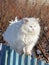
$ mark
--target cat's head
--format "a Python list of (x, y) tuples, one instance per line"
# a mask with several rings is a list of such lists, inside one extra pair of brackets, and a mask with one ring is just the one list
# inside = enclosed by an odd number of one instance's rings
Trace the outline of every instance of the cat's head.
[(40, 33), (40, 29), (39, 20), (40, 22), (39, 18), (23, 18), (24, 25), (22, 27), (24, 32), (28, 33), (32, 33), (39, 34)]

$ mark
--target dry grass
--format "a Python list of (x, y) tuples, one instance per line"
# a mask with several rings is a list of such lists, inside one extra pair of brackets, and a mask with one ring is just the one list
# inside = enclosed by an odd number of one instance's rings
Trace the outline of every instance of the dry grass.
[[(32, 2), (29, 2), (30, 0), (22, 0), (21, 2), (20, 0), (15, 0), (13, 1), (13, 0), (4, 0), (4, 1), (3, 0), (0, 0), (0, 29), (2, 29), (3, 32), (6, 28), (5, 27), (7, 27), (8, 24), (9, 24), (9, 20), (14, 19), (15, 18), (15, 16), (18, 16), (18, 18), (23, 18), (23, 17), (31, 17), (34, 16), (34, 17), (38, 17), (41, 18), (42, 21), (48, 21), (49, 22), (49, 5), (47, 4), (47, 1), (49, 2), (48, 0), (38, 0), (36, 1), (36, 0), (34, 0), (34, 1), (32, 0)], [(3, 29), (2, 28), (3, 28)]]

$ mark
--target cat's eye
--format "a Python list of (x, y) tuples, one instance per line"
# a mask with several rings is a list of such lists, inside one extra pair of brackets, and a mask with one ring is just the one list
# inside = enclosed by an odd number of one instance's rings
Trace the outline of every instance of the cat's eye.
[(31, 26), (30, 26), (31, 28), (33, 27)]

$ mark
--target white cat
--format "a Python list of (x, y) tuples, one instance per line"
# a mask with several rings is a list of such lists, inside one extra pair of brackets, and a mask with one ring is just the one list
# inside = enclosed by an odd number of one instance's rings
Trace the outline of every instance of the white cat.
[(39, 19), (37, 18), (32, 18), (34, 17), (30, 18), (24, 18), (20, 20), (17, 22), (13, 23), (7, 27), (7, 29), (4, 33), (3, 35), (4, 39), (8, 42), (8, 46), (9, 44), (11, 48), (16, 50), (17, 52), (21, 54), (22, 52), (22, 51), (26, 54), (31, 55), (31, 52), (33, 48), (37, 42), (38, 39), (40, 34), (40, 30)]

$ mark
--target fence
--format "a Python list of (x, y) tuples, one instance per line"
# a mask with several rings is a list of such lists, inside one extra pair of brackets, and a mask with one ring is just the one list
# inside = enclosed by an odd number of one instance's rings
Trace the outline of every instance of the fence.
[(0, 52), (0, 65), (49, 65), (49, 64), (44, 62), (44, 61), (39, 60), (36, 58), (31, 58), (31, 56), (28, 56), (24, 54), (25, 55), (20, 55), (13, 50), (10, 49), (10, 47), (8, 47), (4, 45), (3, 44), (2, 49)]

